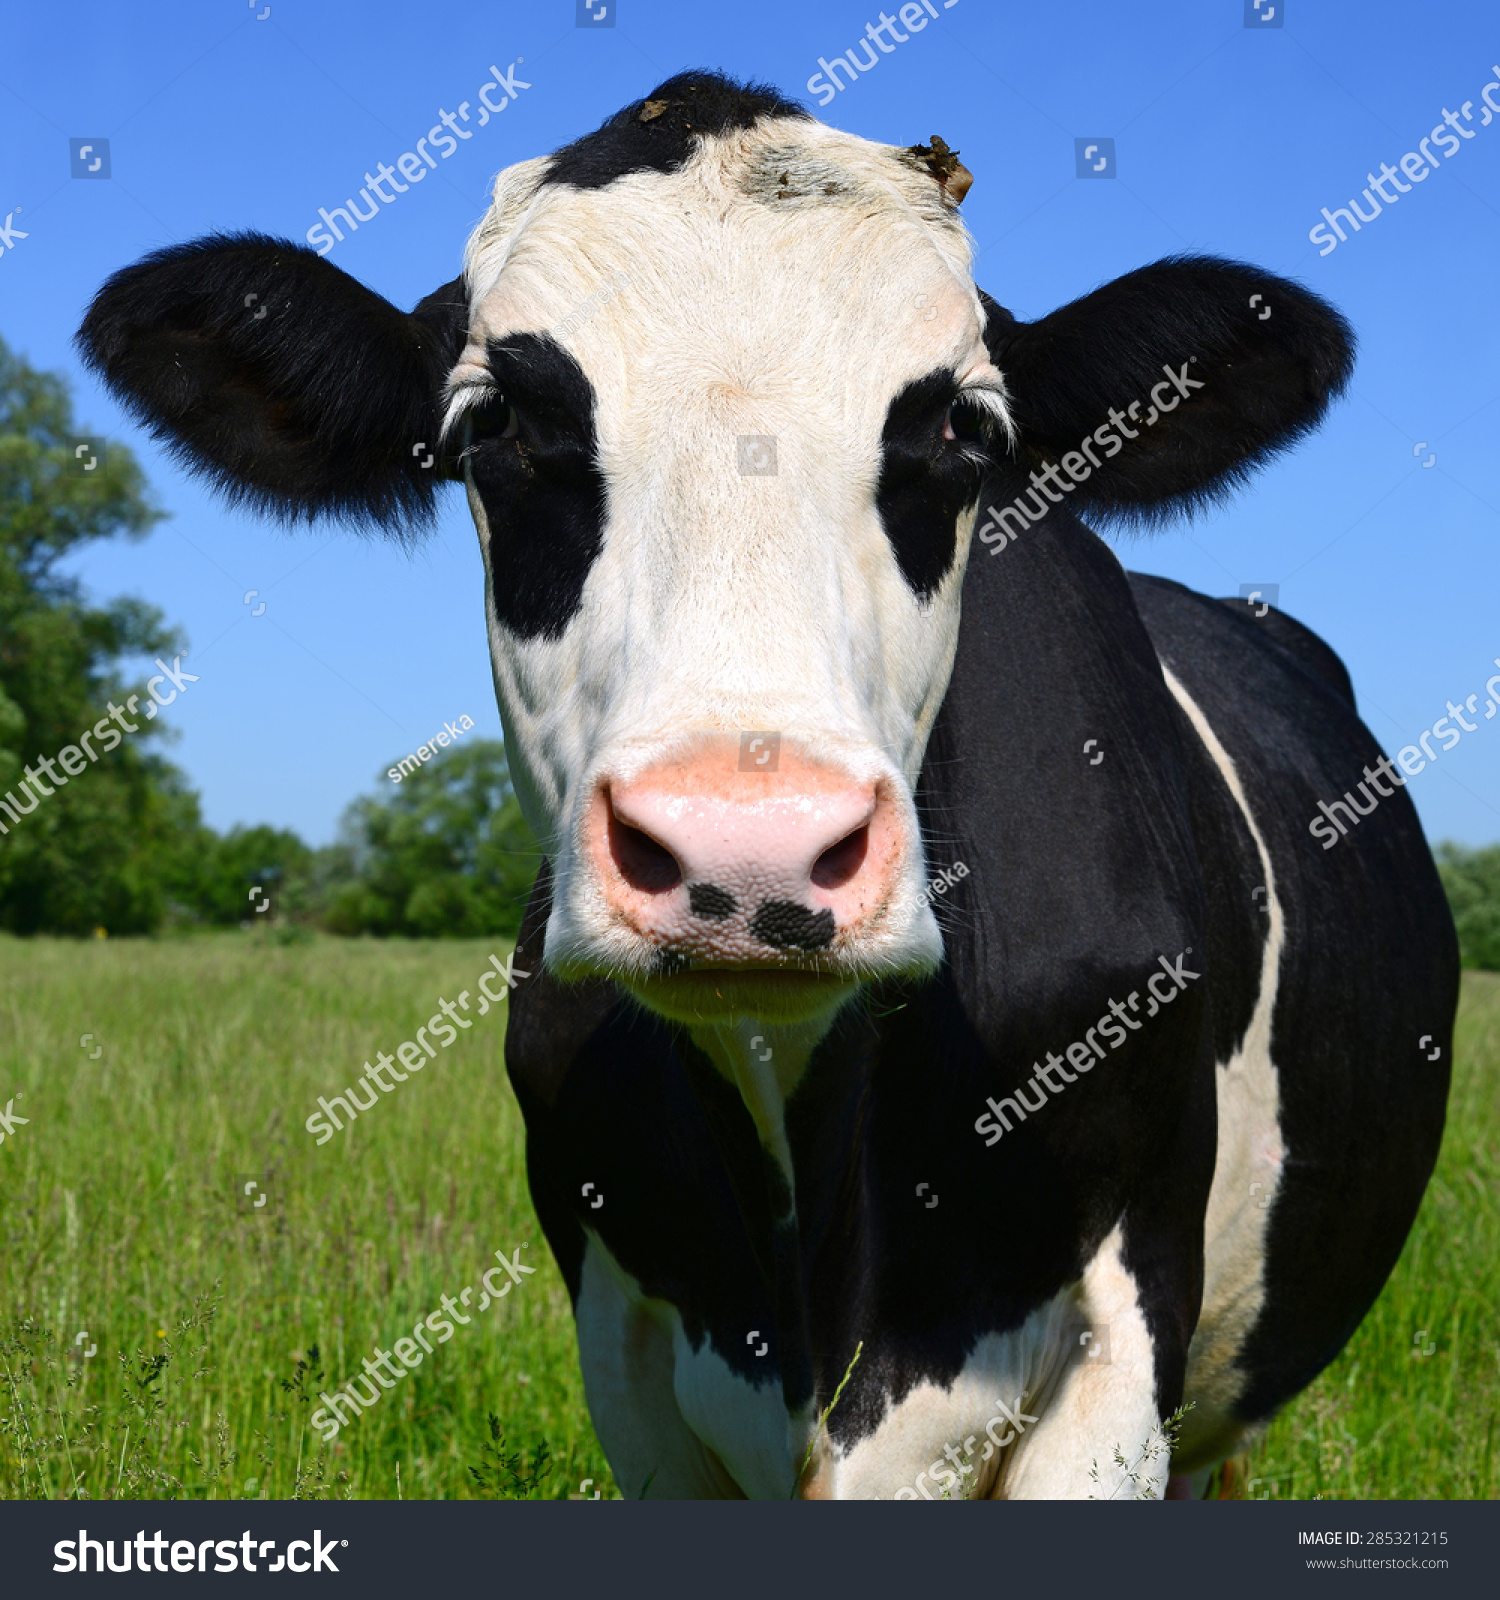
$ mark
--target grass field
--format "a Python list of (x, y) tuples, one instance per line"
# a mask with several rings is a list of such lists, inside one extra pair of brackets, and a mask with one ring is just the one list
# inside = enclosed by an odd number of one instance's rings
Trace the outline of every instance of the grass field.
[[(559, 1497), (592, 1486), (616, 1493), (584, 1406), (568, 1303), (525, 1191), (521, 1120), (503, 1071), (504, 1010), (491, 1012), (322, 1147), (303, 1128), (319, 1097), (340, 1093), (377, 1049), (392, 1050), (506, 950), (492, 942), (379, 943), (322, 939), (283, 945), (259, 931), (172, 941), (0, 941), (0, 1100), (28, 1119), (0, 1145), (0, 1497)], [(1416, 1230), (1384, 1296), (1339, 1361), (1276, 1423), (1251, 1460), (1252, 1497), (1494, 1497), (1500, 1361), (1500, 976), (1467, 973), (1448, 1141)], [(363, 1374), (359, 1363), (471, 1285), (470, 1318), (328, 1446), (308, 1424), (320, 1391)], [(481, 1312), (480, 1275), (525, 1240), (536, 1272)]]

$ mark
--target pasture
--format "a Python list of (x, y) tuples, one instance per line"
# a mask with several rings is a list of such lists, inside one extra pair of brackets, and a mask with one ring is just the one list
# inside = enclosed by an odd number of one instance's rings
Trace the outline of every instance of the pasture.
[[(504, 1009), (492, 1012), (323, 1146), (303, 1128), (319, 1097), (340, 1094), (379, 1050), (392, 1051), (508, 947), (496, 941), (279, 940), (263, 927), (246, 933), (125, 941), (0, 940), (0, 1103), (24, 1118), (0, 1145), (0, 1497), (553, 1498), (614, 1487), (584, 1406), (568, 1300), (527, 1197), (522, 1122), (503, 1070)], [(1442, 1159), (1405, 1253), (1383, 1296), (1338, 1361), (1276, 1422), (1249, 1461), (1251, 1498), (1493, 1498), (1500, 1394), (1500, 975), (1466, 972), (1453, 1093)], [(308, 1422), (318, 1398), (470, 1285), (469, 1320), (326, 1446)], [(480, 1276), (524, 1240), (535, 1274), (479, 1312)]]

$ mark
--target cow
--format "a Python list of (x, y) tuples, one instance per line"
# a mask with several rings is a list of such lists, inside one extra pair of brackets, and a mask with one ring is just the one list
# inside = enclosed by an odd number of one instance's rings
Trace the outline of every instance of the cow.
[[(1457, 983), (1456, 936), (1412, 804), (1357, 712), (1348, 673), (1330, 647), (1279, 609), (1129, 573), (1083, 517), (1141, 527), (1220, 499), (1316, 426), (1351, 375), (1352, 331), (1322, 298), (1247, 264), (1194, 255), (1159, 261), (1026, 323), (977, 288), (958, 206), (972, 177), (942, 140), (887, 147), (823, 125), (774, 91), (706, 71), (679, 74), (557, 153), (502, 170), (457, 276), (405, 314), (304, 246), (246, 232), (165, 247), (105, 283), (80, 328), (82, 354), (136, 416), (232, 498), (293, 520), (329, 516), (405, 534), (431, 516), (440, 482), (462, 481), (480, 538), (494, 679), (516, 791), (545, 856), (524, 920), (506, 1043), (536, 1210), (572, 1298), (587, 1404), (626, 1497), (1151, 1498), (1187, 1496), (1336, 1357), (1376, 1297), (1404, 1245), (1442, 1138)], [(1318, 810), (1366, 776), (1369, 813)]]

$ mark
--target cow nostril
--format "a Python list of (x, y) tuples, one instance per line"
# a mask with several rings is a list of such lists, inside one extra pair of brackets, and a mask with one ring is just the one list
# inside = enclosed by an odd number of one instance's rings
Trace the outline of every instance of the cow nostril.
[(869, 847), (869, 828), (867, 824), (855, 830), (820, 855), (812, 867), (811, 880), (815, 886), (825, 889), (838, 889), (851, 880), (863, 864)]
[(662, 893), (675, 887), (682, 881), (682, 872), (678, 862), (671, 852), (643, 831), (622, 821), (611, 809), (608, 820), (610, 853), (616, 866), (631, 888), (644, 892)]

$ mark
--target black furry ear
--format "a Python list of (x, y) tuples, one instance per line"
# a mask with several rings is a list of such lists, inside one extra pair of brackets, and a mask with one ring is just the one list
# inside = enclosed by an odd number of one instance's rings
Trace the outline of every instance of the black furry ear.
[(1246, 265), (1207, 257), (1175, 257), (1133, 272), (1028, 325), (988, 300), (986, 338), (993, 360), (1005, 376), (1017, 429), (1017, 464), (1066, 490), (1074, 509), (1114, 518), (1150, 522), (1223, 496), (1242, 483), (1253, 469), (1312, 430), (1351, 377), (1355, 340), (1346, 319), (1316, 294)]
[(303, 246), (250, 233), (215, 236), (158, 251), (109, 278), (91, 304), (77, 338), (84, 359), (130, 409), (189, 466), (204, 473), (233, 499), (295, 520), (326, 514), (390, 529), (430, 521), (437, 482), (456, 473), (437, 453), (442, 385), (461, 351), (467, 328), (467, 308), (461, 279), (425, 298), (410, 316)]

